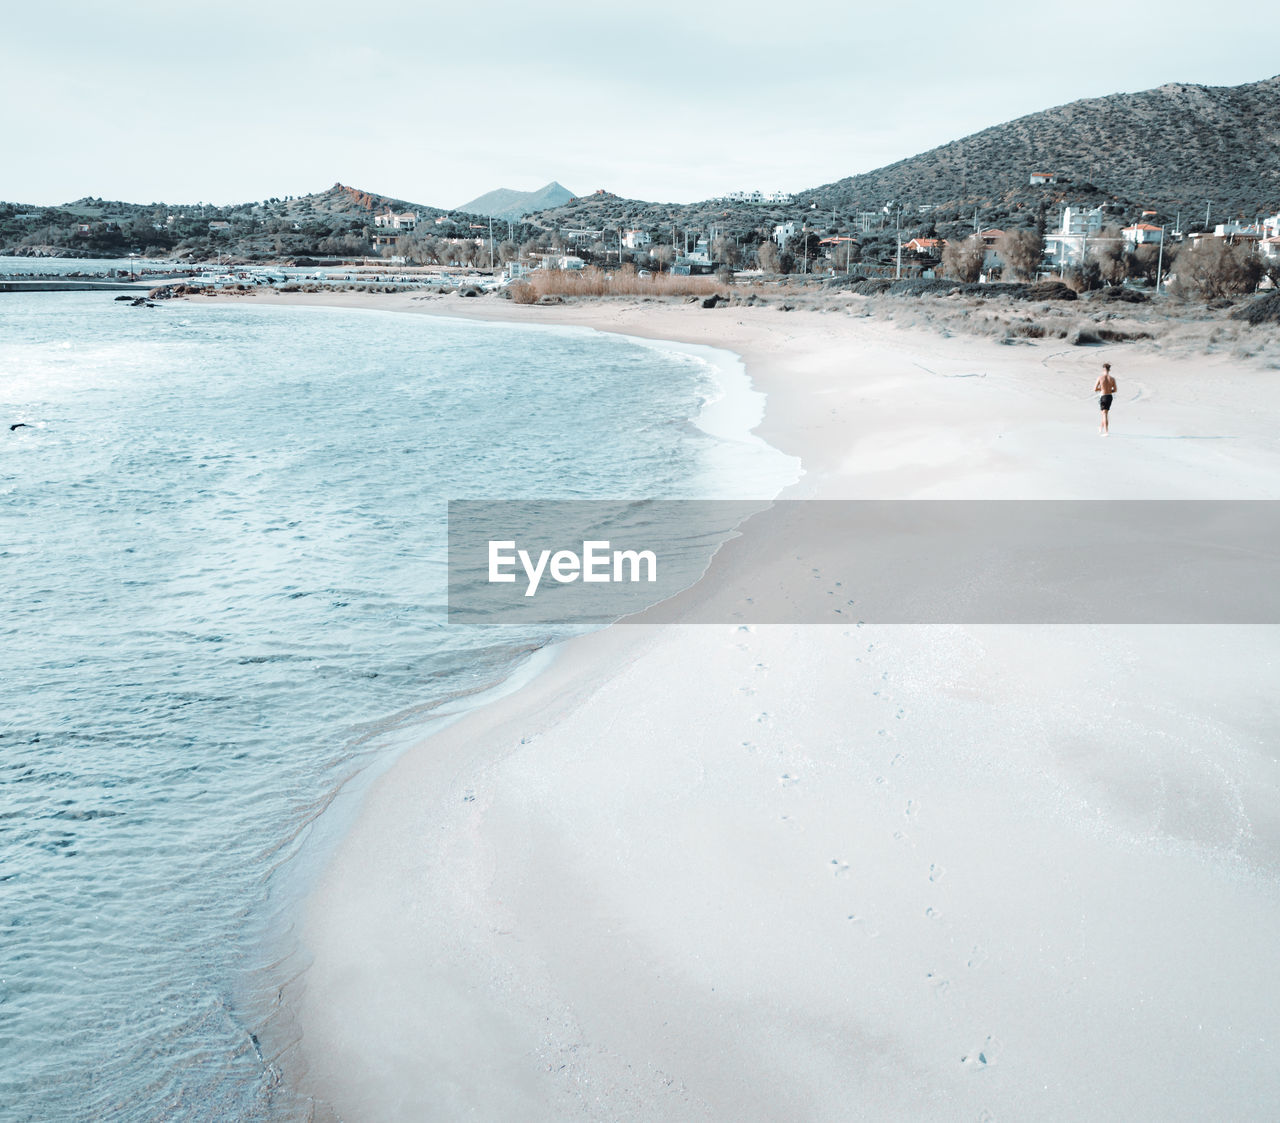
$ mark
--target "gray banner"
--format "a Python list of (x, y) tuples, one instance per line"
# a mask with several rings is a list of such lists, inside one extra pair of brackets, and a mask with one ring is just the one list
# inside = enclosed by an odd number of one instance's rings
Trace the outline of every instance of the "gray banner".
[(1099, 624), (1280, 623), (1280, 501), (574, 501), (552, 502), (455, 501), (449, 504), (449, 614), (451, 622), (592, 624), (621, 619), (637, 623), (804, 623)]

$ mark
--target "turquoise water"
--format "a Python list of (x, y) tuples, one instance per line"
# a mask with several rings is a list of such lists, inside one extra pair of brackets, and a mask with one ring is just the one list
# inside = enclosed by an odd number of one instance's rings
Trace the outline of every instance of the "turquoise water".
[(308, 826), (346, 780), (414, 738), (435, 706), (498, 682), (554, 635), (444, 626), (445, 501), (450, 498), (684, 497), (774, 493), (789, 469), (760, 445), (730, 439), (733, 418), (753, 413), (742, 394), (721, 401), (713, 435), (689, 421), (722, 392), (706, 355), (568, 329), (544, 330), (373, 312), (176, 303), (138, 310), (96, 293), (0, 296), (0, 971), (0, 1115), (17, 1119), (291, 1118), (306, 1115), (279, 1077), (288, 1060), (260, 1054), (257, 1019), (290, 968), (263, 960), (289, 922), (279, 876), (308, 845)]

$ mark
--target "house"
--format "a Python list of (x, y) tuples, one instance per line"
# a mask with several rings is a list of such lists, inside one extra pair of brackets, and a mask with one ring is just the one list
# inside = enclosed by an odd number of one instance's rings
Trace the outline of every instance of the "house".
[(1034, 172), (1030, 174), (1029, 182), (1031, 186), (1051, 184), (1055, 182), (1056, 178), (1056, 174), (1047, 172)]
[(795, 221), (775, 225), (772, 236), (772, 240), (776, 242), (780, 248), (784, 248), (791, 239), (794, 238), (797, 232)]
[(1260, 224), (1247, 224), (1236, 222), (1229, 222), (1215, 226), (1213, 237), (1225, 239), (1231, 245), (1246, 244), (1251, 244), (1259, 242), (1266, 236), (1266, 228)]
[(637, 229), (623, 231), (622, 241), (625, 247), (631, 249), (638, 249), (650, 244), (652, 240), (649, 234), (645, 231)]
[(1163, 240), (1163, 228), (1146, 222), (1141, 222), (1133, 225), (1124, 227), (1121, 232), (1127, 245), (1133, 247), (1146, 244), (1160, 244)]
[(230, 222), (226, 220), (213, 220), (208, 223), (208, 230), (212, 233), (226, 232), (230, 230), (231, 226)]
[(933, 256), (937, 256), (941, 253), (942, 245), (942, 240), (938, 238), (921, 238), (917, 237), (902, 245), (902, 249), (906, 252)]
[(708, 266), (712, 265), (710, 241), (705, 235), (699, 237), (692, 252), (686, 254), (680, 259), (682, 263), (698, 266)]
[(794, 196), (790, 193), (782, 191), (764, 192), (755, 190), (751, 191), (738, 191), (730, 192), (721, 197), (721, 201), (732, 203), (745, 203), (755, 205), (791, 205), (794, 201)]
[(396, 213), (389, 210), (374, 216), (374, 226), (381, 228), (390, 228), (398, 230), (415, 230), (418, 219), (418, 212), (406, 212)]
[(558, 258), (556, 264), (557, 267), (562, 270), (582, 270), (585, 266), (585, 261), (580, 257), (573, 255), (566, 255)]
[(1104, 208), (1100, 206), (1087, 210), (1077, 206), (1068, 206), (1064, 208), (1059, 230), (1045, 234), (1046, 258), (1051, 265), (1058, 267), (1081, 264), (1085, 257), (1088, 239), (1101, 231), (1104, 221)]
[(984, 246), (983, 270), (1001, 270), (1004, 264), (998, 249), (999, 242), (1005, 233), (1003, 229), (995, 228), (981, 231), (979, 234)]
[(91, 232), (91, 224), (87, 223), (79, 223), (77, 226), (77, 234), (81, 236), (88, 236)]

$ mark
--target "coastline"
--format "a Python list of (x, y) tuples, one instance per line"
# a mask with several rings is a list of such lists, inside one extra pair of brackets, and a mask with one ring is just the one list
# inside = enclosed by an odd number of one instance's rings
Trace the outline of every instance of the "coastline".
[[(1278, 650), (1270, 629), (1183, 629), (630, 628), (579, 638), (526, 687), (466, 716), (402, 757), (375, 783), (308, 906), (302, 930), (313, 962), (290, 1000), (302, 1037), (288, 1074), (343, 1118), (546, 1118), (903, 1117), (947, 1111), (1033, 1117), (1104, 1111), (1167, 1117), (1280, 1103), (1272, 1017), (1254, 987), (1279, 910), (1275, 759), (1260, 748), (1267, 665)], [(945, 341), (823, 313), (639, 305), (473, 308), (466, 302), (336, 294), (333, 299), (291, 301), (584, 326), (733, 349), (769, 398), (760, 436), (805, 465), (788, 498), (1067, 498), (1093, 496), (1100, 478), (1117, 498), (1275, 497), (1280, 457), (1266, 426), (1278, 393), (1248, 372), (1163, 369), (1168, 360), (1127, 346), (1064, 354), (966, 339)], [(1102, 441), (1092, 432), (1087, 368), (1117, 353), (1126, 365), (1121, 403), (1136, 431)], [(1196, 672), (1207, 648), (1227, 685), (1214, 693)], [(1118, 698), (1107, 691), (1117, 665), (1126, 679)]]

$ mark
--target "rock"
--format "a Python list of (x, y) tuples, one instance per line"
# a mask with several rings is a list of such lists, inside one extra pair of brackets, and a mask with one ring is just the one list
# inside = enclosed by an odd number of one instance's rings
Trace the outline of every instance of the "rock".
[(1265, 296), (1250, 300), (1230, 313), (1230, 319), (1243, 321), (1253, 325), (1280, 324), (1280, 292), (1273, 292)]

